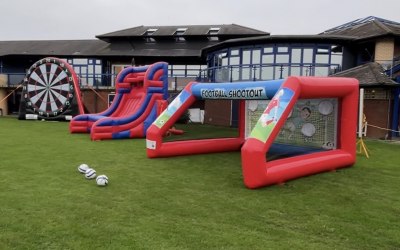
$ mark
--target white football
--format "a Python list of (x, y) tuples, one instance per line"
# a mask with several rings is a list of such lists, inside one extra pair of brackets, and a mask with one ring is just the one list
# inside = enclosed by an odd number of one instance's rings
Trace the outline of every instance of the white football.
[(85, 178), (88, 179), (94, 179), (96, 176), (96, 171), (94, 169), (90, 168), (88, 168), (85, 173)]
[(98, 177), (97, 175), (96, 182), (98, 186), (104, 186), (108, 185), (108, 177), (105, 175), (99, 175)]
[(78, 171), (83, 174), (85, 174), (87, 169), (89, 169), (89, 166), (86, 164), (82, 164), (78, 167)]

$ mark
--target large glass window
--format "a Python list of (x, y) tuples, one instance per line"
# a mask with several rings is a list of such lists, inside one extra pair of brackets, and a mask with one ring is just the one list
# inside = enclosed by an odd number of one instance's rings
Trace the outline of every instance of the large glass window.
[(230, 51), (230, 55), (231, 57), (238, 56), (239, 56), (239, 50), (238, 49), (234, 49)]
[(253, 71), (252, 74), (253, 80), (260, 80), (261, 78), (261, 49), (254, 49), (252, 52), (252, 59), (251, 64), (252, 62), (252, 66), (251, 70)]
[(328, 76), (329, 72), (329, 66), (322, 67), (324, 66), (318, 67), (319, 66), (315, 67), (314, 76)]
[(252, 53), (252, 62), (250, 63), (254, 64), (252, 65), (259, 64), (261, 63), (260, 58), (261, 60), (261, 53), (260, 49), (255, 49), (257, 50), (253, 50)]
[(285, 46), (277, 46), (276, 50), (277, 52), (275, 56), (274, 78), (275, 79), (281, 79), (287, 77), (289, 74), (289, 60), (290, 58), (289, 47)]
[(292, 50), (291, 59), (291, 63), (294, 64), (298, 64), (296, 63), (300, 64), (302, 60), (301, 61), (302, 53), (302, 49), (300, 48), (293, 48)]
[(273, 64), (274, 62), (274, 56), (273, 54), (269, 54), (267, 55), (263, 55), (262, 58), (262, 64)]
[(274, 65), (273, 67), (275, 59), (274, 51), (274, 47), (270, 46), (263, 48), (263, 54), (261, 58), (261, 63), (262, 65), (260, 69), (261, 69), (261, 80), (269, 80), (274, 79)]
[(184, 65), (170, 65), (172, 66), (173, 74), (173, 75), (178, 76), (185, 76), (186, 72), (186, 66)]
[(229, 65), (230, 76), (232, 81), (265, 80), (284, 78), (291, 75), (308, 76), (326, 76), (341, 70), (342, 58), (342, 47), (337, 45), (315, 44), (297, 44), (276, 44), (255, 46), (252, 48), (247, 47), (245, 48), (230, 48), (229, 53), (223, 52), (218, 52), (213, 55), (217, 63), (210, 65), (218, 67)]
[(186, 70), (187, 76), (196, 76), (200, 73), (201, 69), (200, 65), (187, 65), (187, 72)]
[[(72, 60), (72, 64), (75, 65), (87, 65), (88, 63), (88, 59), (84, 58), (76, 58), (74, 59), (70, 59)], [(91, 63), (93, 60), (90, 60)]]
[(225, 56), (223, 57), (222, 58), (222, 66), (227, 66), (228, 64), (228, 58), (229, 57)]
[(290, 68), (290, 75), (293, 76), (300, 76), (301, 74), (301, 66), (299, 65), (292, 65)]
[(291, 53), (291, 60), (290, 75), (296, 76), (300, 76), (301, 74), (302, 53), (302, 48), (292, 48)]
[(264, 80), (270, 80), (274, 79), (274, 72), (273, 70), (274, 68), (270, 66), (262, 66), (261, 69), (261, 79)]
[(333, 74), (338, 72), (341, 71), (343, 54), (343, 48), (340, 46), (331, 46), (331, 59), (330, 74)]
[(249, 65), (251, 62), (251, 50), (244, 50), (242, 54), (242, 64), (245, 65)]
[(267, 54), (272, 54), (273, 52), (273, 47), (264, 47), (264, 49), (263, 53), (265, 54), (269, 53)]
[(227, 52), (223, 52), (216, 54), (214, 58), (214, 66), (218, 67), (223, 66), (224, 66), (228, 65), (228, 61)]
[(229, 63), (230, 65), (230, 75), (231, 81), (238, 81), (240, 76), (239, 72), (240, 58), (239, 54), (239, 50), (231, 50), (231, 55)]
[(318, 64), (328, 64), (329, 62), (330, 51), (329, 47), (323, 46), (325, 47), (318, 47), (317, 49), (315, 63)]
[(69, 58), (71, 59), (67, 59), (67, 61), (73, 68), (76, 74), (79, 76), (80, 80), (82, 86), (101, 86), (102, 84), (102, 79), (101, 81), (102, 73), (102, 65), (101, 60), (97, 59), (87, 58)]
[(303, 49), (303, 63), (306, 64), (312, 64), (313, 62), (314, 49), (310, 48), (306, 48), (308, 49)]
[(195, 77), (199, 75), (202, 71), (206, 69), (206, 65), (171, 65), (171, 63), (168, 67), (169, 77)]
[(251, 60), (251, 53), (252, 51), (248, 49), (244, 50), (243, 49), (242, 56), (242, 64), (241, 79), (244, 80), (250, 80), (251, 78), (251, 72), (250, 68)]
[(278, 53), (288, 53), (288, 47), (278, 47), (277, 50)]
[(289, 73), (290, 67), (286, 66), (281, 66), (283, 65), (275, 67), (275, 79), (281, 79), (285, 78), (289, 76)]
[(301, 74), (303, 76), (313, 76), (314, 69), (312, 64), (308, 64), (310, 65), (305, 65), (302, 67)]
[(230, 60), (230, 65), (239, 65), (240, 63), (240, 57), (236, 56), (235, 57), (231, 57)]
[(331, 56), (331, 64), (341, 65), (342, 63), (342, 53), (339, 53), (335, 52), (337, 53), (332, 53)]
[(313, 76), (314, 74), (314, 64), (313, 66), (314, 60), (314, 48), (304, 48), (303, 51), (303, 57), (302, 63), (300, 69), (300, 75), (305, 76)]
[(280, 54), (276, 55), (276, 64), (288, 64), (289, 62), (289, 54)]

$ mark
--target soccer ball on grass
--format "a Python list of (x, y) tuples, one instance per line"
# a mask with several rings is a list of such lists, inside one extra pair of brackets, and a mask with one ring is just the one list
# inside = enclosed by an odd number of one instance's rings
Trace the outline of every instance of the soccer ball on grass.
[(96, 182), (98, 186), (107, 186), (108, 184), (108, 177), (105, 175), (99, 175), (98, 177), (97, 175)]

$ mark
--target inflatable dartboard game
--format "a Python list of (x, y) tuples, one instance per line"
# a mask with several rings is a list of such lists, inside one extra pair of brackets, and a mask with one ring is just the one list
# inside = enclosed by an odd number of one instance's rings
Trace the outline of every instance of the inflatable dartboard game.
[(40, 60), (33, 64), (28, 71), (24, 80), (18, 119), (49, 120), (71, 120), (73, 116), (84, 113), (79, 86), (79, 79), (71, 66), (63, 60), (56, 58), (49, 57)]

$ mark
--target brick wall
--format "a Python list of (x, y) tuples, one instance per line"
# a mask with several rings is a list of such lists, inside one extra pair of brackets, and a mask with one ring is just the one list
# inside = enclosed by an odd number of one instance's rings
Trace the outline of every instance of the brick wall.
[(101, 89), (96, 90), (97, 94), (92, 90), (90, 89), (81, 89), (83, 103), (86, 110), (85, 112), (92, 113), (98, 113), (104, 111), (108, 106), (107, 99), (108, 101), (108, 94), (116, 90), (112, 89)]
[(214, 125), (225, 126), (229, 127), (231, 124), (231, 100), (206, 100), (205, 103), (204, 108), (205, 112), (204, 123)]
[(168, 82), (169, 84), (168, 89), (172, 91), (175, 90), (179, 91), (183, 89), (187, 84), (193, 81), (195, 81), (195, 78), (193, 77), (170, 77), (168, 78)]
[[(389, 100), (369, 99), (364, 101), (364, 114), (366, 115), (367, 123), (371, 125), (377, 126), (383, 128), (390, 128), (390, 124), (388, 115), (390, 111), (389, 108), (390, 103)], [(380, 139), (384, 139), (389, 132), (383, 129), (376, 128), (374, 127), (368, 126), (367, 131), (367, 137), (370, 138)]]
[(375, 45), (375, 61), (384, 65), (387, 64), (391, 64), (394, 56), (394, 50), (395, 48), (394, 43), (394, 39), (392, 38), (384, 38), (379, 40), (378, 40)]

